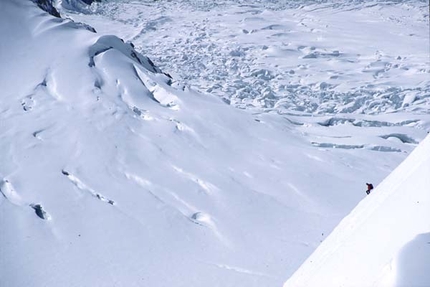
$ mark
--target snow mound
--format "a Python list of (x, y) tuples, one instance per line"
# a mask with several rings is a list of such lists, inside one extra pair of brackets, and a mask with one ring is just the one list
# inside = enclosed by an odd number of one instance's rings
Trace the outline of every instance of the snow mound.
[(342, 221), (329, 236), (284, 285), (284, 287), (331, 286), (430, 286), (430, 278), (428, 268), (430, 264), (430, 153), (430, 136), (428, 136), (399, 167), (394, 170), (389, 176)]

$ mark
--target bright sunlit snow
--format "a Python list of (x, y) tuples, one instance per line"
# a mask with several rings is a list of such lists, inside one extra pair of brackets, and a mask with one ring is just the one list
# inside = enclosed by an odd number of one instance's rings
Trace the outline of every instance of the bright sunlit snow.
[(430, 262), (430, 176), (430, 136), (391, 174), (380, 185), (371, 195), (360, 203), (336, 228), (326, 241), (324, 241), (316, 251), (283, 287), (327, 286), (429, 286), (430, 280), (429, 270)]
[[(370, 196), (365, 196), (366, 181), (377, 185), (399, 165), (426, 136), (430, 128), (430, 85), (427, 46), (427, 7), (420, 1), (395, 2), (277, 3), (230, 1), (216, 3), (201, 1), (107, 1), (88, 7), (76, 0), (63, 0), (56, 3), (63, 19), (52, 17), (28, 0), (2, 0), (0, 6), (0, 137), (0, 286), (77, 286), (81, 287), (106, 286), (235, 286), (281, 286), (300, 267), (344, 217), (362, 200), (359, 206), (371, 205), (386, 218), (392, 210), (382, 201), (391, 194), (386, 182)], [(411, 222), (410, 229), (396, 229), (396, 235), (406, 233), (387, 252), (425, 241), (426, 237), (409, 238), (416, 230)], [(421, 205), (429, 207), (427, 197), (423, 197)], [(422, 190), (428, 190), (429, 182), (423, 182)], [(418, 177), (427, 174), (421, 166)]]
[(128, 0), (124, 1), (109, 1), (92, 6), (84, 15), (67, 10), (67, 16), (93, 25), (98, 32), (120, 35), (124, 40), (133, 42), (137, 48), (156, 62), (163, 69), (185, 82), (206, 92), (217, 95), (236, 106), (246, 108), (256, 108), (287, 113), (294, 111), (313, 113), (362, 113), (371, 114), (383, 112), (427, 110), (430, 103), (428, 23), (428, 7), (425, 1), (322, 1), (248, 1), (137, 1)]

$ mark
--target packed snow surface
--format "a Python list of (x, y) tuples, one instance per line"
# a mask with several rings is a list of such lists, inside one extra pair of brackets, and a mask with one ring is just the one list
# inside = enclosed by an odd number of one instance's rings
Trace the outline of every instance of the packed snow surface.
[[(63, 1), (59, 9), (62, 15), (76, 20), (53, 18), (28, 0), (2, 0), (0, 6), (0, 131), (0, 285), (9, 287), (106, 286), (236, 286), (281, 286), (365, 195), (365, 182), (379, 183), (413, 150), (429, 131), (428, 94), (428, 73), (422, 39), (425, 27), (422, 2), (387, 4), (331, 5), (321, 4), (266, 7), (260, 3), (245, 5), (241, 2), (197, 6), (189, 2), (139, 1), (108, 2), (87, 8), (74, 1)], [(356, 38), (361, 48), (344, 43), (347, 39), (335, 37), (346, 25), (354, 26), (349, 19), (398, 27), (398, 52), (384, 49), (379, 60), (368, 47), (385, 41), (385, 33), (369, 30), (371, 37)], [(327, 29), (328, 40), (319, 45), (313, 44), (313, 32), (299, 28), (318, 15), (321, 21), (335, 21), (339, 31)], [(291, 45), (305, 45), (291, 55), (280, 48), (284, 37), (275, 25), (296, 28)], [(388, 62), (395, 65), (400, 65), (376, 78), (359, 66), (373, 63)], [(324, 79), (330, 65), (335, 72), (349, 80)], [(370, 11), (385, 13), (401, 21), (375, 16)], [(351, 66), (343, 61), (349, 52), (353, 54)], [(320, 91), (323, 81), (332, 93)], [(410, 46), (401, 41), (404, 36), (412, 41)], [(274, 91), (273, 96), (266, 96), (265, 89)], [(314, 91), (312, 81), (318, 82), (319, 88)], [(295, 73), (284, 74), (286, 66)], [(298, 23), (301, 14), (308, 20)], [(236, 37), (226, 37), (236, 30)], [(362, 51), (360, 58), (353, 49)]]
[(306, 261), (287, 283), (283, 287), (329, 286), (430, 286), (429, 268), (430, 264), (430, 155), (430, 137), (429, 135), (400, 166), (393, 172), (339, 224), (333, 232)]

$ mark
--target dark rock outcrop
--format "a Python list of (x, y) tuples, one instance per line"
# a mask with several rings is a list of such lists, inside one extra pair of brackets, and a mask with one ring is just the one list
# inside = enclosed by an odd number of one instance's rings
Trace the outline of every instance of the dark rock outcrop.
[(95, 2), (101, 2), (101, 0), (80, 0), (83, 2), (88, 5), (90, 5)]
[(60, 14), (57, 10), (53, 5), (53, 0), (30, 0), (39, 6), (41, 9), (52, 15), (56, 17), (61, 18)]

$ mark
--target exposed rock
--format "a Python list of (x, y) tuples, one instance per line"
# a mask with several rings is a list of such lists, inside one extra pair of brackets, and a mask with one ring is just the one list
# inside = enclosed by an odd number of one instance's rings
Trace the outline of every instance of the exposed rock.
[(61, 18), (60, 14), (57, 10), (53, 5), (53, 0), (30, 0), (33, 2), (38, 5), (41, 9), (52, 15), (56, 17)]
[(90, 5), (95, 2), (101, 2), (101, 0), (80, 0), (83, 2), (88, 5)]

